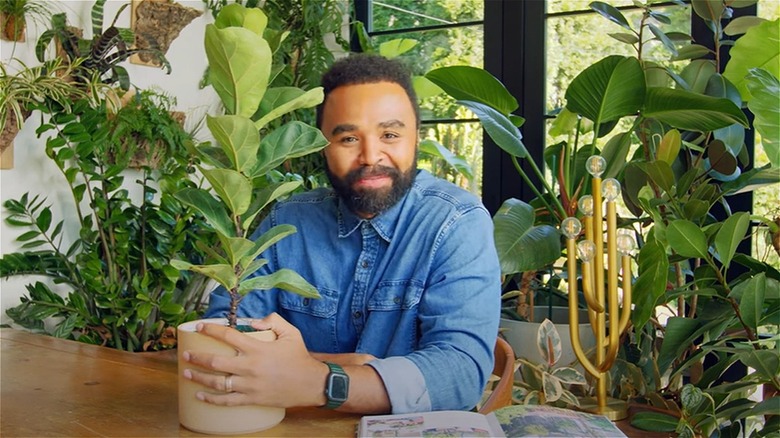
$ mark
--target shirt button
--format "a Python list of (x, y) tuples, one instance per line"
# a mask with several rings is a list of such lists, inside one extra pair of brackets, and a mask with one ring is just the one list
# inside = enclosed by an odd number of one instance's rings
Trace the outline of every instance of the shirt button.
[(308, 306), (310, 302), (310, 299), (308, 298), (304, 298), (303, 300), (303, 304), (304, 306)]
[(401, 301), (402, 300), (398, 297), (395, 297), (393, 300), (393, 301), (395, 304), (399, 304)]
[(368, 262), (364, 260), (361, 265), (364, 268), (368, 268), (369, 264)]
[(356, 311), (353, 313), (353, 317), (357, 319), (362, 317), (362, 312), (358, 311)]

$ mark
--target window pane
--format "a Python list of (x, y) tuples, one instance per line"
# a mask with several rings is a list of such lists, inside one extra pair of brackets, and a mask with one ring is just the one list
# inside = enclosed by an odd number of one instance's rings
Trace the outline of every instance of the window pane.
[[(401, 35), (380, 35), (372, 38), (375, 46), (387, 41), (399, 38), (415, 39), (419, 43), (411, 50), (400, 57), (412, 70), (413, 74), (421, 76), (431, 70), (439, 67), (457, 65), (468, 65), (481, 68), (483, 64), (483, 32), (481, 25), (421, 32), (408, 32)], [(451, 99), (439, 96), (421, 100), (422, 120), (462, 118), (474, 118)]]
[(419, 167), (427, 170), (437, 176), (452, 182), (476, 195), (481, 197), (482, 175), (482, 129), (479, 122), (459, 122), (455, 123), (426, 124), (421, 127), (420, 140), (429, 139), (439, 143), (445, 148), (458, 157), (458, 162), (464, 162), (470, 169), (471, 176), (459, 172), (442, 159), (420, 152)]
[[(588, 66), (608, 55), (636, 56), (636, 51), (631, 45), (619, 42), (607, 34), (627, 31), (594, 12), (587, 15), (552, 17), (547, 20), (546, 71), (547, 108), (548, 112), (565, 105), (564, 93), (573, 78)], [(674, 31), (690, 34), (690, 8), (672, 6), (658, 11), (667, 13), (672, 21), (673, 25), (657, 25), (665, 32)], [(671, 54), (659, 43), (654, 41), (646, 44), (642, 58), (668, 65)], [(642, 11), (622, 11), (627, 20), (636, 28), (642, 15)]]
[[(577, 11), (591, 11), (589, 4), (594, 0), (547, 0), (547, 13), (555, 13)], [(633, 0), (610, 0), (609, 4), (615, 7), (626, 6), (633, 6)]]
[(372, 31), (379, 31), (393, 29), (407, 29), (420, 27), (444, 25), (483, 20), (483, 0), (382, 0), (380, 1), (372, 1)]

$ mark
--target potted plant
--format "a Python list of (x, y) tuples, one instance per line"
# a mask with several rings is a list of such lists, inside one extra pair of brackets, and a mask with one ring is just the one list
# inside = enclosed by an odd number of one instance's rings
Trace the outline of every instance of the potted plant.
[[(501, 327), (505, 337), (512, 345), (517, 355), (538, 364), (545, 362), (543, 356), (534, 349), (527, 348), (527, 339), (535, 337), (543, 320), (548, 319), (558, 326), (563, 346), (562, 356), (555, 362), (560, 366), (572, 364), (576, 360), (570, 342), (566, 294), (559, 287), (565, 276), (562, 266), (565, 253), (558, 228), (561, 221), (576, 211), (578, 197), (586, 194), (584, 169), (571, 166), (563, 167), (562, 163), (581, 162), (584, 151), (582, 147), (565, 148), (563, 144), (552, 145), (545, 154), (547, 164), (555, 176), (553, 184), (549, 183), (541, 167), (530, 156), (522, 141), (522, 136), (518, 128), (525, 121), (512, 113), (518, 108), (517, 101), (497, 79), (482, 69), (465, 66), (440, 67), (427, 73), (425, 77), (479, 117), (486, 131), (497, 145), (509, 153), (519, 174), (537, 196), (530, 204), (517, 199), (507, 199), (493, 217), (494, 234), (502, 272), (504, 287)], [(595, 338), (586, 322), (580, 324), (580, 340), (586, 350), (595, 346)], [(521, 159), (528, 163), (534, 174), (528, 175), (520, 164)], [(583, 309), (579, 320), (587, 321), (587, 312)]]
[(65, 65), (58, 59), (33, 67), (29, 67), (19, 60), (15, 60), (19, 67), (15, 72), (9, 71), (10, 65), (0, 63), (0, 152), (11, 146), (16, 135), (23, 125), (25, 121), (37, 106), (47, 100), (55, 101), (64, 107), (69, 109), (71, 100), (85, 97), (83, 90), (71, 83), (61, 80), (61, 76), (70, 74), (73, 66)]
[(5, 40), (17, 42), (24, 42), (25, 38), (28, 20), (43, 23), (53, 14), (52, 2), (37, 0), (0, 0), (0, 37)]
[[(265, 276), (251, 275), (266, 263), (257, 257), (277, 241), (295, 232), (291, 225), (279, 225), (260, 236), (251, 236), (253, 221), (266, 206), (296, 189), (301, 182), (269, 183), (265, 175), (286, 160), (320, 150), (328, 144), (320, 130), (301, 122), (294, 121), (269, 129), (269, 123), (298, 108), (309, 108), (323, 100), (322, 88), (305, 91), (292, 87), (270, 88), (273, 48), (263, 36), (267, 21), (263, 11), (234, 4), (223, 7), (214, 24), (206, 27), (205, 43), (209, 66), (209, 78), (224, 106), (226, 115), (207, 116), (207, 125), (218, 146), (203, 144), (192, 151), (203, 164), (198, 168), (209, 184), (209, 188), (188, 188), (177, 193), (177, 199), (202, 214), (220, 241), (216, 248), (203, 248), (209, 255), (203, 264), (195, 264), (184, 261), (173, 261), (172, 266), (183, 271), (194, 271), (215, 280), (231, 294), (231, 310), (227, 319), (206, 321), (219, 322), (239, 329), (236, 313), (241, 297), (251, 290), (277, 287), (312, 298), (319, 298), (318, 291), (294, 271), (283, 269)], [(229, 346), (194, 331), (196, 322), (179, 326), (179, 414), (181, 424), (192, 430), (209, 433), (246, 433), (271, 427), (283, 419), (285, 409), (256, 406), (219, 407), (196, 399), (195, 392), (205, 388), (182, 377), (183, 368), (192, 366), (181, 358), (182, 351), (211, 351), (217, 354), (234, 355), (235, 351)], [(274, 333), (267, 331), (250, 333), (266, 339)]]
[[(719, 1), (692, 1), (693, 10), (713, 31), (712, 48), (686, 40), (681, 47), (676, 33), (666, 33), (660, 29), (669, 18), (647, 5), (637, 29), (617, 9), (597, 1), (591, 7), (627, 31), (614, 37), (635, 46), (636, 57), (608, 56), (582, 71), (566, 90), (567, 105), (556, 120), (591, 126), (585, 157), (597, 152), (608, 158), (609, 171), (623, 183), (625, 203), (635, 216), (618, 222), (632, 228), (642, 246), (638, 255), (639, 275), (634, 284), (633, 332), (624, 338), (619, 360), (612, 371), (613, 395), (669, 410), (671, 415), (640, 413), (632, 420), (636, 426), (659, 430), (669, 427), (682, 435), (709, 434), (718, 429), (729, 429), (729, 433), (756, 427), (749, 422), (776, 408), (778, 350), (756, 333), (777, 331), (778, 269), (737, 251), (736, 244), (745, 237), (751, 217), (742, 212), (718, 219), (713, 210), (719, 205), (728, 206), (728, 196), (768, 183), (777, 183), (779, 176), (776, 162), (761, 168), (745, 170), (744, 129), (749, 125), (744, 106), (755, 116), (754, 128), (762, 135), (771, 157), (777, 157), (778, 65), (765, 60), (776, 59), (778, 24), (747, 17), (729, 22), (734, 7), (756, 3), (746, 2), (731, 6)], [(507, 152), (520, 158), (527, 157), (512, 119), (493, 102), (495, 88), (482, 87), (481, 92), (464, 96), (493, 140)], [(650, 41), (668, 48), (673, 53), (671, 65), (645, 59), (645, 48)], [(723, 381), (723, 373), (735, 363), (756, 369), (755, 373), (738, 377), (735, 382)], [(746, 396), (761, 385), (771, 388), (766, 399), (757, 403)], [(657, 306), (670, 308), (673, 316), (663, 325), (654, 316)], [(733, 44), (724, 71), (720, 74), (721, 47)], [(751, 218), (777, 234), (774, 220), (755, 216)], [(757, 427), (767, 433), (778, 428), (775, 419)], [(572, 168), (576, 158), (561, 163), (558, 169)], [(621, 120), (628, 126), (610, 137)], [(738, 37), (734, 43), (723, 42), (726, 34)], [(705, 369), (704, 361), (717, 364)]]

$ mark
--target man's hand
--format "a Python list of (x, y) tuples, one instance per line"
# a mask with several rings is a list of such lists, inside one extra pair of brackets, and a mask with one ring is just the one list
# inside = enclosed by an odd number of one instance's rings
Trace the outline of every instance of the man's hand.
[(222, 395), (198, 391), (197, 398), (218, 405), (243, 405), (254, 404), (281, 407), (304, 406), (323, 406), (326, 401), (323, 390), (329, 367), (307, 352), (299, 330), (275, 313), (251, 323), (257, 330), (272, 330), (277, 334), (277, 340), (269, 342), (257, 340), (233, 329), (215, 324), (203, 324), (198, 326), (198, 332), (222, 341), (236, 349), (239, 355), (232, 357), (220, 356), (203, 352), (185, 351), (182, 356), (190, 363), (202, 368), (230, 375), (230, 388), (226, 388), (226, 379), (224, 375), (190, 369), (184, 370), (184, 377), (219, 391), (233, 390)]

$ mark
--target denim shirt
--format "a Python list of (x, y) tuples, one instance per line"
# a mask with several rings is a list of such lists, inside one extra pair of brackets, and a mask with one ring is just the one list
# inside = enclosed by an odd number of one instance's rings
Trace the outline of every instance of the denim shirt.
[[(283, 267), (295, 270), (318, 289), (321, 299), (311, 299), (277, 289), (250, 292), (241, 301), (238, 312), (240, 317), (259, 318), (275, 311), (300, 330), (309, 351), (327, 353), (368, 353), (378, 358), (369, 363), (383, 379), (394, 413), (473, 408), (479, 400), (493, 366), (493, 353), (500, 315), (500, 269), (494, 242), (491, 216), (476, 197), (452, 184), (434, 177), (425, 171), (418, 171), (413, 187), (395, 206), (369, 220), (362, 219), (350, 212), (331, 189), (317, 189), (276, 204), (254, 235), (280, 224), (293, 224), (298, 232), (283, 239), (260, 256), (269, 261), (257, 274), (264, 275)], [(226, 290), (219, 288), (211, 293), (207, 317), (225, 316), (230, 306)]]

